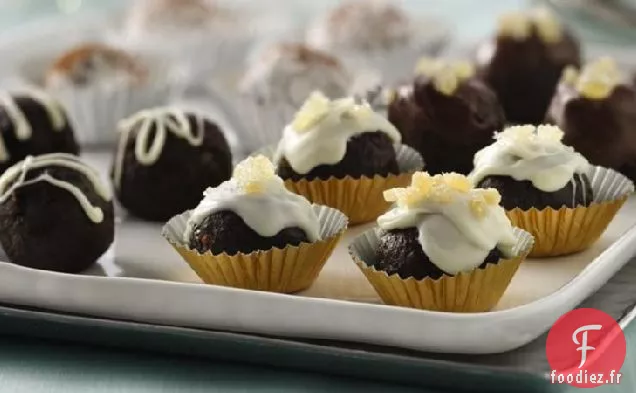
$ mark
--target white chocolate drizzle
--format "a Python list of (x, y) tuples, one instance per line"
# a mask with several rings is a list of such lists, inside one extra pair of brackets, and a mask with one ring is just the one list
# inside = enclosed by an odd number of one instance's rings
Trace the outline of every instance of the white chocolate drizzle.
[[(43, 92), (33, 89), (28, 89), (11, 94), (7, 92), (0, 92), (0, 105), (12, 123), (15, 135), (18, 140), (23, 141), (30, 139), (33, 133), (33, 130), (28, 118), (16, 102), (16, 98), (21, 97), (25, 97), (31, 99), (40, 105), (45, 110), (54, 131), (60, 131), (64, 129), (67, 121), (64, 110), (59, 102), (52, 97)], [(7, 149), (3, 138), (0, 135), (0, 162), (7, 162), (10, 158), (10, 153)]]
[(15, 190), (40, 182), (46, 182), (53, 186), (66, 190), (74, 196), (90, 220), (95, 223), (101, 223), (104, 218), (103, 210), (91, 203), (88, 198), (80, 188), (67, 181), (54, 178), (51, 174), (45, 171), (32, 179), (26, 180), (28, 172), (32, 170), (50, 167), (63, 167), (77, 172), (85, 176), (92, 185), (97, 195), (106, 201), (110, 201), (112, 197), (110, 190), (100, 179), (98, 173), (74, 155), (63, 153), (54, 153), (35, 156), (29, 156), (6, 170), (0, 177), (0, 204), (12, 195)]
[(545, 125), (537, 126), (525, 125), (510, 127), (500, 133), (495, 134), (495, 143), (477, 152), (474, 158), (474, 168), (469, 177), (473, 184), (477, 184), (488, 176), (508, 176), (518, 181), (530, 181), (535, 188), (547, 192), (554, 192), (563, 188), (572, 181), (575, 174), (585, 173), (589, 167), (588, 161), (571, 147), (562, 144), (563, 133), (558, 127)]
[[(120, 188), (125, 152), (132, 130), (137, 130), (134, 143), (134, 151), (136, 160), (141, 164), (147, 166), (153, 165), (159, 158), (165, 146), (168, 132), (173, 133), (176, 137), (184, 139), (193, 146), (201, 146), (204, 138), (204, 117), (194, 114), (196, 121), (195, 127), (191, 127), (187, 113), (180, 109), (169, 107), (160, 107), (142, 111), (120, 122), (118, 129), (120, 135), (113, 174), (115, 187)], [(154, 133), (154, 139), (149, 140)]]
[(331, 101), (320, 92), (314, 92), (298, 112), (292, 123), (285, 127), (284, 131), (275, 156), (275, 162), (284, 157), (296, 173), (305, 174), (320, 165), (332, 165), (341, 161), (345, 156), (348, 141), (354, 136), (367, 132), (384, 132), (394, 143), (398, 143), (402, 140), (399, 131), (383, 116), (373, 111), (368, 103), (359, 104), (352, 98), (344, 98)]
[(416, 74), (425, 76), (431, 79), (435, 89), (443, 94), (450, 96), (454, 93), (461, 83), (475, 75), (475, 68), (472, 63), (464, 61), (457, 61), (451, 62), (440, 59), (433, 59), (424, 57), (419, 60), (415, 70)]
[(625, 78), (619, 69), (615, 61), (608, 57), (603, 57), (587, 64), (579, 71), (575, 68), (571, 66), (566, 67), (563, 72), (561, 79), (561, 83), (574, 87), (579, 94), (584, 97), (593, 100), (597, 100), (604, 99), (610, 96), (616, 87), (625, 82)]
[(425, 172), (418, 172), (413, 175), (411, 186), (404, 188), (393, 189), (385, 191), (385, 199), (390, 202), (396, 202), (395, 207), (377, 219), (380, 228), (387, 230), (418, 228), (418, 239), (423, 251), (440, 270), (452, 275), (473, 270), (483, 263), (493, 249), (498, 248), (504, 256), (510, 257), (516, 241), (512, 226), (503, 209), (499, 204), (501, 198), (496, 189), (474, 189), (465, 176), (453, 173), (431, 176)]
[(563, 29), (559, 21), (551, 11), (545, 8), (537, 8), (528, 13), (524, 12), (512, 12), (501, 15), (498, 22), (498, 32), (499, 36), (512, 38), (519, 41), (527, 39), (531, 35), (533, 26), (534, 27), (540, 39), (546, 43), (557, 43), (563, 38)]
[(228, 210), (234, 212), (252, 229), (262, 237), (273, 237), (285, 228), (298, 227), (304, 231), (309, 241), (313, 242), (320, 240), (320, 228), (318, 218), (308, 200), (287, 190), (282, 179), (276, 176), (273, 164), (263, 156), (249, 157), (237, 165), (232, 178), (215, 188), (208, 188), (204, 193), (204, 198), (193, 211), (187, 223), (184, 235), (185, 241), (189, 241), (194, 231), (207, 217), (216, 212)]

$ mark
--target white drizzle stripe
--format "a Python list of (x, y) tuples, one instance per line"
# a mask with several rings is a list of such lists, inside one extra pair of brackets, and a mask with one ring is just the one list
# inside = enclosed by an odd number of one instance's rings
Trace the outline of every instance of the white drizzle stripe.
[[(63, 109), (59, 103), (52, 97), (44, 93), (34, 89), (29, 89), (12, 95), (6, 92), (0, 93), (0, 104), (12, 122), (16, 138), (21, 141), (27, 140), (31, 138), (33, 131), (30, 123), (26, 116), (15, 101), (15, 97), (27, 97), (37, 102), (45, 109), (52, 124), (54, 131), (61, 131), (66, 125), (66, 117)], [(2, 138), (0, 135), (0, 162), (6, 162), (11, 157)]]
[[(125, 150), (132, 132), (138, 124), (139, 126), (134, 142), (135, 158), (140, 164), (148, 166), (153, 165), (159, 158), (164, 148), (168, 132), (172, 132), (176, 136), (186, 140), (193, 146), (201, 146), (204, 138), (204, 128), (203, 117), (194, 113), (197, 127), (192, 128), (185, 112), (179, 108), (162, 107), (142, 111), (119, 123), (119, 130), (120, 134), (113, 177), (117, 188), (121, 187), (121, 180)], [(153, 125), (155, 130), (153, 139), (149, 145), (149, 139), (152, 133)]]
[(224, 182), (216, 188), (208, 188), (204, 193), (204, 198), (193, 211), (188, 221), (184, 235), (184, 240), (189, 241), (194, 231), (203, 221), (213, 213), (225, 210), (229, 210), (237, 214), (250, 228), (263, 237), (272, 237), (285, 228), (297, 227), (303, 230), (311, 242), (320, 240), (320, 227), (318, 218), (310, 203), (303, 197), (288, 191), (279, 177), (275, 177), (265, 182), (263, 192), (253, 193), (247, 193), (239, 186), (235, 179)]
[(573, 178), (574, 174), (585, 173), (589, 167), (588, 161), (571, 147), (562, 144), (561, 139), (564, 133), (556, 127), (550, 126), (534, 126), (529, 125), (511, 127), (502, 132), (495, 135), (496, 141), (491, 145), (477, 152), (474, 158), (474, 168), (469, 177), (473, 184), (478, 184), (485, 178), (489, 176), (508, 176), (518, 181), (530, 181), (536, 188), (546, 192), (555, 192), (565, 187)]
[(451, 203), (444, 203), (427, 200), (409, 208), (397, 206), (377, 219), (379, 227), (385, 230), (416, 228), (418, 232), (418, 239), (423, 251), (436, 266), (443, 271), (452, 275), (473, 270), (483, 263), (493, 248), (497, 248), (506, 256), (510, 256), (516, 241), (511, 224), (502, 207), (498, 205), (491, 205), (484, 207), (484, 214), (480, 217), (476, 216), (471, 210), (469, 194), (465, 195), (457, 194)]
[[(347, 98), (331, 101), (319, 93), (313, 93), (305, 105), (310, 104), (312, 100), (320, 100), (318, 106), (324, 105), (324, 108), (318, 108), (319, 113), (304, 113), (306, 106), (301, 109), (296, 118), (306, 123), (302, 117), (315, 117), (315, 119), (308, 119), (311, 125), (305, 130), (297, 130), (297, 121), (292, 122), (285, 128), (275, 156), (275, 162), (284, 157), (296, 173), (305, 174), (320, 165), (332, 165), (341, 161), (345, 156), (348, 141), (354, 136), (367, 132), (383, 132), (395, 143), (401, 142), (401, 136), (398, 130), (383, 116), (373, 111), (367, 103), (357, 104), (353, 98)], [(312, 112), (312, 104), (307, 107)]]
[(69, 191), (73, 195), (84, 210), (90, 220), (96, 223), (102, 222), (104, 217), (101, 209), (92, 205), (85, 194), (76, 186), (68, 182), (53, 178), (50, 174), (44, 173), (31, 180), (25, 180), (28, 172), (33, 169), (49, 167), (63, 167), (74, 170), (84, 175), (92, 185), (97, 195), (106, 201), (111, 201), (112, 195), (107, 186), (100, 180), (97, 172), (74, 156), (69, 154), (59, 153), (54, 153), (34, 157), (30, 156), (6, 170), (4, 174), (0, 177), (0, 203), (3, 203), (17, 189), (43, 181), (47, 182), (52, 185)]

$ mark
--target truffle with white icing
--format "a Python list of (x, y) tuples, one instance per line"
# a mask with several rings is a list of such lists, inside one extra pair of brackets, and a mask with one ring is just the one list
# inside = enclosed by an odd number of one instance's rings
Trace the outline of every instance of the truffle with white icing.
[(30, 89), (14, 93), (0, 92), (0, 173), (29, 155), (37, 155), (57, 152), (75, 154), (79, 154), (79, 148), (74, 136), (73, 128), (63, 107), (57, 100), (44, 92), (38, 90)]
[(611, 58), (602, 58), (586, 64), (581, 70), (569, 66), (564, 72), (547, 114), (546, 122), (559, 126), (564, 132), (563, 143), (573, 147), (589, 160), (591, 164), (615, 169), (631, 179), (636, 181), (636, 133), (633, 128), (636, 123), (636, 90)]
[(118, 200), (130, 213), (143, 219), (154, 221), (165, 221), (174, 215), (196, 206), (202, 193), (206, 188), (215, 186), (230, 178), (232, 169), (231, 151), (223, 133), (215, 123), (201, 115), (170, 107), (160, 107), (142, 111), (120, 122), (118, 132), (118, 142), (112, 170), (112, 179)]
[(329, 12), (326, 16), (319, 18), (309, 30), (307, 36), (308, 45), (330, 52), (358, 51), (365, 52), (377, 52), (407, 45), (413, 36), (413, 30), (412, 21), (404, 11), (393, 2), (382, 0), (350, 0), (344, 2)]
[(204, 198), (193, 211), (187, 223), (184, 238), (192, 249), (215, 254), (226, 253), (230, 255), (290, 246), (297, 246), (302, 243), (320, 241), (320, 235), (318, 218), (310, 203), (304, 198), (287, 190), (282, 179), (276, 176), (273, 164), (263, 156), (256, 156), (247, 159), (237, 165), (232, 178), (215, 188), (208, 188), (204, 193)]
[(502, 129), (505, 124), (504, 112), (495, 93), (479, 79), (475, 77), (475, 70), (472, 63), (463, 61), (448, 61), (441, 59), (421, 58), (416, 67), (416, 78), (412, 85), (404, 87), (396, 91), (388, 107), (388, 119), (395, 125), (402, 135), (403, 143), (414, 148), (422, 155), (428, 172), (434, 174), (453, 172), (468, 174), (472, 169), (472, 160), (475, 153), (490, 143), (494, 132)]
[(578, 66), (582, 60), (578, 42), (553, 14), (543, 8), (529, 12), (518, 12), (505, 14), (500, 17), (496, 37), (480, 46), (477, 56), (481, 76), (496, 92), (502, 104), (508, 121), (513, 124), (541, 124), (562, 72), (569, 65)]
[(380, 176), (399, 173), (394, 145), (399, 143), (401, 139), (399, 132), (385, 117), (377, 113), (366, 103), (358, 103), (352, 98), (344, 98), (332, 100), (320, 93), (314, 92), (297, 113), (293, 121), (285, 127), (276, 154), (279, 175), (284, 179), (298, 180), (303, 179), (310, 180), (317, 179), (326, 180), (332, 177), (341, 179), (349, 176), (353, 178)]
[(571, 147), (562, 144), (563, 133), (558, 127), (545, 125), (539, 126), (526, 125), (510, 127), (495, 136), (495, 142), (477, 153), (474, 160), (474, 169), (469, 176), (474, 185), (498, 189), (502, 196), (502, 205), (507, 209), (519, 208), (523, 210), (548, 208), (559, 209), (563, 207), (573, 208), (580, 205), (587, 206), (593, 201), (591, 184), (586, 174), (589, 168), (589, 162)]
[(108, 86), (131, 86), (140, 85), (146, 82), (149, 72), (145, 66), (124, 51), (99, 43), (85, 43), (77, 46), (67, 51), (54, 61), (47, 73), (45, 83), (48, 89), (79, 88), (93, 85)]
[(108, 249), (114, 238), (114, 217), (111, 191), (108, 185), (101, 180), (98, 173), (74, 155), (58, 153), (30, 156), (6, 170), (0, 178), (0, 242), (11, 263), (38, 269), (74, 273), (84, 270), (93, 264)]
[(286, 104), (291, 107), (296, 108), (300, 107), (313, 91), (319, 90), (329, 97), (334, 98), (345, 96), (352, 84), (351, 76), (339, 61), (335, 57), (300, 44), (284, 43), (266, 48), (260, 56), (254, 60), (244, 75), (239, 86), (242, 94), (260, 103), (275, 103)]
[(405, 279), (411, 277), (419, 280), (426, 278), (437, 279), (445, 275), (450, 276), (484, 267), (489, 263), (496, 264), (500, 259), (512, 257), (512, 251), (516, 241), (512, 226), (500, 204), (500, 196), (497, 190), (473, 188), (470, 182), (465, 176), (454, 173), (432, 176), (425, 172), (416, 172), (409, 187), (385, 190), (385, 200), (396, 203), (394, 207), (376, 220), (382, 231), (377, 251), (378, 261), (375, 267), (389, 274), (396, 274)]

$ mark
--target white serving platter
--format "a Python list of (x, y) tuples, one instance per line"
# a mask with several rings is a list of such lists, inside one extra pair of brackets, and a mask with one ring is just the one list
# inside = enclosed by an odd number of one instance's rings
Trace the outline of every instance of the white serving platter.
[[(477, 314), (439, 313), (382, 305), (374, 291), (351, 260), (346, 249), (349, 240), (370, 226), (365, 225), (349, 231), (312, 287), (296, 296), (242, 290), (202, 284), (180, 257), (160, 235), (161, 225), (145, 223), (127, 217), (120, 211), (115, 245), (86, 275), (73, 275), (31, 270), (0, 261), (0, 302), (113, 319), (136, 321), (155, 324), (252, 333), (283, 337), (348, 341), (432, 352), (479, 354), (506, 352), (526, 344), (544, 333), (554, 321), (595, 292), (636, 254), (636, 199), (632, 198), (625, 206), (600, 240), (591, 248), (579, 254), (555, 259), (531, 260), (524, 263), (500, 303), (493, 312)], [(106, 174), (110, 159), (110, 153), (89, 153), (85, 159)]]

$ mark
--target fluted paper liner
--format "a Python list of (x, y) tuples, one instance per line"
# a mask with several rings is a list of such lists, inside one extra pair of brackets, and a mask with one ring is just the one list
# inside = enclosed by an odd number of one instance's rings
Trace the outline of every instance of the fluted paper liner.
[[(326, 180), (302, 180), (298, 181), (286, 180), (285, 185), (290, 191), (303, 196), (315, 204), (330, 206), (339, 210), (348, 215), (350, 225), (366, 223), (374, 220), (389, 209), (391, 203), (385, 201), (383, 194), (385, 190), (398, 187), (406, 187), (410, 184), (413, 173), (420, 170), (424, 167), (424, 163), (418, 152), (405, 145), (397, 145), (395, 148), (400, 174), (395, 175), (354, 178), (348, 176), (341, 179), (333, 177)], [(275, 155), (276, 147), (270, 146), (254, 153), (262, 154), (271, 159)]]
[(501, 298), (518, 268), (532, 247), (534, 238), (527, 232), (515, 227), (514, 231), (518, 241), (513, 251), (513, 257), (509, 259), (503, 259), (495, 264), (489, 264), (484, 268), (477, 268), (470, 272), (463, 272), (453, 276), (443, 276), (438, 279), (425, 278), (421, 280), (412, 278), (403, 279), (397, 274), (390, 275), (373, 267), (377, 262), (376, 252), (378, 245), (381, 230), (377, 228), (367, 231), (352, 241), (349, 247), (349, 252), (354, 261), (371, 284), (385, 304), (397, 306), (447, 312), (485, 312), (494, 308)]
[(529, 256), (534, 258), (545, 257), (552, 257), (570, 254), (584, 250), (598, 240), (625, 202), (630, 194), (634, 192), (634, 185), (628, 178), (613, 170), (601, 167), (591, 167), (587, 174), (591, 182), (593, 193), (593, 203), (587, 207), (581, 206), (574, 208), (563, 207), (559, 209), (548, 208), (541, 210), (535, 208), (524, 210), (518, 208), (508, 211), (507, 214), (513, 225), (530, 232), (535, 237), (535, 245)]
[(314, 205), (313, 207), (319, 219), (321, 240), (313, 243), (303, 243), (298, 246), (288, 246), (282, 249), (275, 248), (265, 251), (257, 251), (247, 254), (229, 255), (225, 253), (214, 255), (209, 251), (203, 254), (189, 248), (183, 236), (191, 212), (187, 212), (174, 217), (163, 227), (162, 234), (205, 283), (254, 290), (287, 293), (297, 292), (306, 289), (313, 283), (347, 228), (347, 217), (339, 211), (325, 206)]
[(106, 145), (115, 143), (117, 136), (117, 125), (119, 121), (141, 110), (168, 104), (172, 98), (174, 82), (171, 65), (165, 61), (148, 58), (144, 62), (151, 70), (149, 77), (142, 85), (107, 85), (100, 83), (94, 85), (48, 89), (50, 93), (57, 97), (67, 110), (76, 130), (75, 135), (79, 143), (83, 145)]

